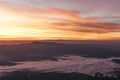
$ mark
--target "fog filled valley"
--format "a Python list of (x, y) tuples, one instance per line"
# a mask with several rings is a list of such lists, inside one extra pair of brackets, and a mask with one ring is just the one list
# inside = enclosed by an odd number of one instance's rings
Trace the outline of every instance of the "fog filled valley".
[[(89, 80), (86, 77), (86, 76), (90, 78), (90, 80), (94, 80), (92, 76), (93, 76), (98, 72), (103, 74), (107, 76), (116, 76), (120, 75), (120, 43), (118, 42), (111, 41), (111, 42), (94, 42), (89, 41), (85, 42), (80, 41), (82, 42), (71, 43), (67, 43), (64, 41), (32, 41), (34, 42), (29, 42), (18, 44), (8, 44), (10, 45), (2, 44), (0, 46), (0, 75), (1, 79), (0, 80), (21, 80), (50, 80), (48, 79), (55, 80), (61, 80), (59, 79), (66, 80), (75, 80), (74, 78), (76, 77), (76, 80)], [(61, 78), (57, 79), (57, 77), (59, 77), (62, 76)], [(46, 75), (49, 78), (45, 78)], [(65, 75), (66, 79), (62, 79), (64, 78)], [(67, 76), (71, 76), (71, 78), (69, 77)], [(114, 79), (112, 80), (116, 80), (118, 79)], [(32, 77), (29, 79), (27, 78)], [(40, 76), (41, 74), (42, 78)], [(82, 77), (77, 77), (80, 76)], [(30, 73), (30, 77), (29, 75)], [(56, 79), (55, 77), (56, 75)]]

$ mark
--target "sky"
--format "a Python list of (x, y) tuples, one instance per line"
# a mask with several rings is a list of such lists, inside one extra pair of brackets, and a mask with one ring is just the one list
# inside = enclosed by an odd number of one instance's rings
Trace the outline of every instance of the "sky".
[(0, 0), (0, 40), (62, 40), (110, 40), (120, 40), (120, 0)]

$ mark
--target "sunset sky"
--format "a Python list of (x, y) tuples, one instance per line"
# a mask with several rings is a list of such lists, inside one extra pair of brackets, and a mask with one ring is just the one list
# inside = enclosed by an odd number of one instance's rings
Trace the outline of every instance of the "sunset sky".
[(120, 40), (120, 0), (0, 0), (0, 40), (49, 40), (63, 39), (68, 40)]

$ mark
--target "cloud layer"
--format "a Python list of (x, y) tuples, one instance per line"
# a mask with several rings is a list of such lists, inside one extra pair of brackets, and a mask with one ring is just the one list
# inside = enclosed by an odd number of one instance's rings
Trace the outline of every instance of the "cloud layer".
[(22, 62), (17, 65), (13, 66), (3, 66), (5, 67), (0, 66), (0, 74), (2, 75), (4, 73), (16, 71), (23, 70), (37, 71), (46, 72), (52, 72), (56, 71), (65, 72), (77, 72), (86, 74), (90, 74), (91, 75), (97, 72), (99, 72), (110, 75), (110, 72), (114, 71), (114, 69), (118, 69), (120, 68), (120, 64), (119, 66), (117, 63), (112, 62), (112, 59), (117, 59), (115, 58), (102, 59), (86, 58), (78, 56), (68, 56), (66, 57), (58, 57), (59, 60), (57, 61), (52, 61), (46, 60), (35, 62)]

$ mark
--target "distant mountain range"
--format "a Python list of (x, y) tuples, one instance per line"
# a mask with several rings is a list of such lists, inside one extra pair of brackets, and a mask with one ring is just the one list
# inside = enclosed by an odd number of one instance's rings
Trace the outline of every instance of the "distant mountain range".
[(4, 61), (8, 60), (13, 61), (29, 61), (46, 60), (46, 59), (53, 60), (58, 60), (54, 57), (60, 56), (67, 55), (76, 55), (85, 57), (100, 58), (118, 57), (120, 57), (120, 43), (100, 43), (95, 42), (89, 43), (73, 44), (56, 43), (54, 42), (41, 42), (35, 41), (35, 42), (19, 44), (15, 45), (0, 45), (0, 55), (1, 59), (0, 60)]

